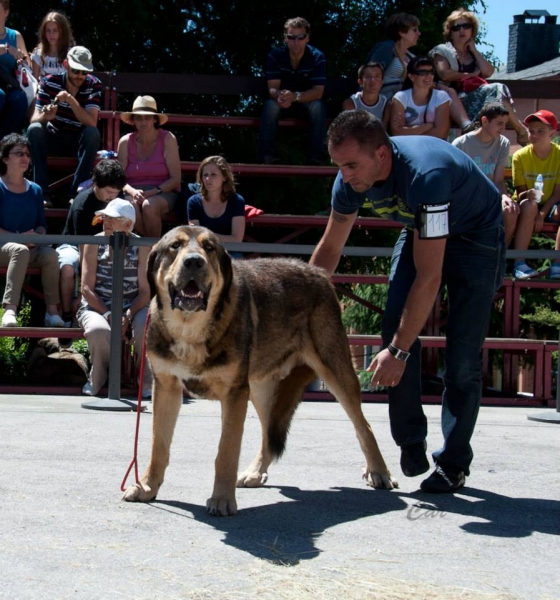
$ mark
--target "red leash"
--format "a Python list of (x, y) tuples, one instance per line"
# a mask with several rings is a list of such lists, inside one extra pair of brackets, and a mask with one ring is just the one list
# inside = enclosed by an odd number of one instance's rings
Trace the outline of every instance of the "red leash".
[(140, 416), (142, 411), (142, 395), (146, 357), (146, 335), (151, 313), (148, 311), (144, 332), (142, 347), (142, 351), (140, 369), (139, 382), (136, 425), (133, 458), (126, 472), (121, 484), (121, 491), (126, 491), (126, 482), (133, 467), (134, 467), (135, 477), (135, 482), (139, 484), (138, 467), (138, 459), (137, 461), (140, 420)]

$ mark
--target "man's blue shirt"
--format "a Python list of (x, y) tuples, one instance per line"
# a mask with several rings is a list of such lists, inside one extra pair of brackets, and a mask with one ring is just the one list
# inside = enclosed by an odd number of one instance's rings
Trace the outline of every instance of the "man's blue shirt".
[(324, 54), (319, 50), (307, 44), (303, 56), (296, 70), (293, 69), (290, 59), (289, 50), (287, 46), (273, 49), (268, 56), (266, 68), (266, 80), (281, 80), (280, 88), (292, 91), (306, 91), (317, 85), (325, 85), (326, 81), (326, 62)]
[(366, 202), (371, 202), (373, 215), (400, 222), (410, 228), (417, 228), (416, 217), (419, 213), (421, 205), (443, 205), (449, 202), (449, 235), (458, 235), (473, 231), (495, 228), (503, 223), (501, 197), (495, 186), (468, 156), (445, 141), (427, 136), (397, 136), (391, 138), (393, 162), (390, 176), (386, 181), (377, 183), (364, 193), (355, 192), (348, 184), (344, 184), (339, 171), (332, 190), (332, 208), (340, 214), (353, 214)]

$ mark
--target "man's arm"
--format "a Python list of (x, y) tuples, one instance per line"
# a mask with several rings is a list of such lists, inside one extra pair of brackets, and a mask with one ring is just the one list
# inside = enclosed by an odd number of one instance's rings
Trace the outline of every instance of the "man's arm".
[[(413, 254), (416, 271), (416, 276), (406, 300), (399, 326), (392, 339), (392, 345), (401, 350), (408, 351), (420, 333), (431, 311), (440, 288), (446, 239), (428, 240), (421, 240), (415, 230)], [(397, 359), (386, 349), (376, 355), (368, 370), (373, 372), (372, 385), (393, 386), (398, 384), (406, 366), (406, 362)]]
[(338, 264), (342, 251), (351, 231), (358, 214), (358, 212), (347, 215), (331, 210), (331, 214), (325, 231), (310, 260), (310, 264), (321, 267), (327, 271), (329, 275), (333, 274)]
[(68, 92), (64, 90), (57, 95), (61, 102), (65, 102), (69, 104), (77, 120), (83, 125), (87, 127), (89, 126), (96, 127), (100, 108), (94, 107), (83, 108), (75, 97)]
[(281, 79), (273, 79), (267, 81), (269, 95), (272, 100), (277, 101), (280, 93)]

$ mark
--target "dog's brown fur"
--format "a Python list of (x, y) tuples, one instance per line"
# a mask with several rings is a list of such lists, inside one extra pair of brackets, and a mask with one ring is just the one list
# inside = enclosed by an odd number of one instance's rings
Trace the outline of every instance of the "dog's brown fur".
[[(335, 292), (325, 272), (295, 259), (265, 259), (232, 261), (217, 237), (207, 229), (198, 227), (178, 227), (166, 234), (152, 250), (147, 264), (152, 296), (146, 351), (154, 374), (153, 403), (154, 417), (151, 461), (141, 481), (125, 492), (124, 499), (130, 501), (150, 501), (156, 497), (169, 461), (169, 450), (182, 399), (183, 381), (189, 391), (201, 397), (220, 400), (222, 408), (222, 431), (217, 458), (213, 493), (207, 502), (207, 512), (217, 515), (231, 515), (237, 512), (235, 487), (257, 487), (266, 483), (268, 466), (283, 453), (291, 420), (306, 386), (317, 376), (323, 379), (350, 417), (366, 459), (364, 474), (367, 484), (376, 488), (392, 488), (398, 486), (384, 463), (371, 429), (362, 412), (359, 383), (355, 374)], [(254, 403), (262, 428), (262, 446), (249, 468), (238, 476), (237, 471), (248, 398)], [(187, 296), (181, 294), (173, 299), (176, 290), (186, 292)]]

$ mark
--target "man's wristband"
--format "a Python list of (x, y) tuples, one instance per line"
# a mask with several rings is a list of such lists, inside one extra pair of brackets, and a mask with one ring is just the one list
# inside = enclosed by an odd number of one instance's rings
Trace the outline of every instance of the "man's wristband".
[(300, 102), (301, 94), (299, 91), (295, 93), (295, 100), (296, 102)]
[(410, 352), (407, 352), (396, 347), (391, 343), (390, 343), (387, 348), (391, 355), (397, 359), (398, 360), (406, 362), (410, 356)]
[(107, 311), (106, 312), (102, 314), (103, 318), (104, 318), (108, 321), (109, 316), (111, 315), (111, 311), (109, 310)]

